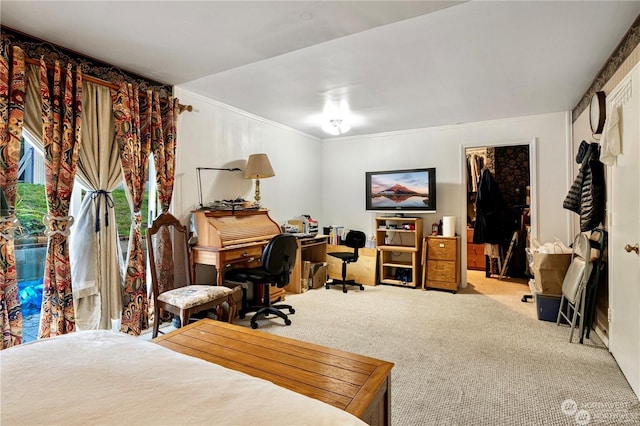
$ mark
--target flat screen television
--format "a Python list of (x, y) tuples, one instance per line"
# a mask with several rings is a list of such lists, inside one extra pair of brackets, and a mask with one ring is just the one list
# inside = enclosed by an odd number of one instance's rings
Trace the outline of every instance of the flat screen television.
[(436, 211), (436, 168), (422, 168), (417, 169), (365, 172), (366, 188), (366, 210), (373, 211), (383, 211), (433, 213)]

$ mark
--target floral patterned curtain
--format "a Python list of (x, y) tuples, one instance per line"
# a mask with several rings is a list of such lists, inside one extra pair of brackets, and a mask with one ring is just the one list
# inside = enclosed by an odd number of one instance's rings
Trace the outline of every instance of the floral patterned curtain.
[[(176, 129), (179, 110), (176, 99), (170, 99), (161, 107), (158, 92), (153, 92), (153, 101), (152, 124), (151, 126), (152, 138), (151, 143), (155, 166), (158, 198), (162, 214), (168, 211), (172, 200), (175, 172)], [(155, 246), (157, 250), (155, 257), (160, 265), (168, 265), (172, 263), (172, 255), (173, 251), (170, 231), (164, 227), (156, 237), (160, 240)], [(159, 282), (160, 292), (163, 292), (163, 282)], [(174, 280), (172, 276), (170, 280), (173, 286)], [(149, 297), (152, 304), (153, 298)]]
[(39, 338), (46, 338), (75, 331), (74, 310), (68, 248), (68, 237), (73, 220), (68, 214), (81, 142), (82, 76), (80, 67), (74, 74), (70, 63), (64, 72), (60, 63), (56, 61), (51, 82), (48, 75), (45, 61), (40, 59), (40, 86), (42, 102), (43, 137), (46, 183), (46, 193), (48, 212), (44, 219), (48, 241), (43, 288), (43, 296), (39, 332)]
[(0, 191), (4, 198), (0, 207), (0, 328), (2, 332), (2, 349), (22, 344), (22, 315), (19, 301), (13, 233), (16, 220), (14, 212), (16, 197), (21, 138), (24, 114), (24, 107), (26, 88), (25, 65), (25, 56), (23, 50), (14, 45), (11, 66), (5, 52), (0, 55)]
[(141, 331), (148, 328), (149, 316), (146, 283), (146, 261), (143, 249), (143, 241), (140, 227), (142, 221), (141, 210), (148, 171), (148, 158), (151, 148), (151, 131), (141, 129), (141, 122), (145, 124), (146, 129), (150, 129), (151, 119), (151, 108), (143, 108), (141, 113), (139, 92), (137, 87), (130, 84), (121, 83), (119, 89), (112, 91), (113, 107), (116, 130), (116, 140), (120, 149), (120, 157), (130, 204), (133, 213), (131, 228), (123, 294), (123, 311), (121, 327), (121, 331), (138, 336)]
[(158, 196), (162, 212), (167, 212), (171, 203), (174, 185), (175, 171), (176, 133), (179, 110), (177, 99), (171, 99), (161, 106), (158, 93), (154, 91), (154, 104), (152, 122), (152, 147), (155, 165), (156, 177)]

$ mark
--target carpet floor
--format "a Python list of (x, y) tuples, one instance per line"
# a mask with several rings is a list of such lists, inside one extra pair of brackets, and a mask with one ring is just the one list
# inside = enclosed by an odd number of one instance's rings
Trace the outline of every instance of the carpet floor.
[[(258, 330), (328, 346), (393, 362), (392, 379), (392, 420), (394, 425), (597, 425), (640, 424), (640, 404), (610, 353), (594, 333), (584, 344), (568, 343), (569, 328), (537, 319), (535, 302), (523, 303), (520, 298), (530, 292), (525, 280), (498, 280), (484, 277), (484, 272), (469, 271), (468, 286), (455, 294), (432, 290), (428, 291), (390, 286), (365, 286), (365, 291), (351, 290), (345, 295), (339, 288), (310, 290), (305, 293), (286, 296), (286, 303), (293, 305), (296, 311), (291, 317), (293, 324), (287, 327), (277, 318), (260, 320)], [(249, 316), (235, 322), (240, 325), (249, 325)]]

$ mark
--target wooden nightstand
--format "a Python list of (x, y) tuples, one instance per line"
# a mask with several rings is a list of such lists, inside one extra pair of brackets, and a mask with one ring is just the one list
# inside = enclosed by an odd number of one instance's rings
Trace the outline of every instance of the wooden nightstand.
[(460, 281), (460, 237), (426, 236), (426, 262), (422, 285), (423, 290), (430, 288), (442, 289), (457, 292)]

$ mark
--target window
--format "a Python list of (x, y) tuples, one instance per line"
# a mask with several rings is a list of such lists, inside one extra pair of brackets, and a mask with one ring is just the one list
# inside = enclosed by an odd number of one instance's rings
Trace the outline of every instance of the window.
[[(19, 294), (23, 318), (23, 343), (37, 339), (42, 299), (43, 278), (47, 247), (47, 239), (44, 233), (43, 217), (47, 212), (44, 159), (42, 149), (36, 139), (24, 129), (22, 141), (16, 204), (16, 212), (19, 222), (18, 230), (15, 235), (15, 252)], [(131, 214), (125, 193), (124, 185), (122, 184), (112, 192), (122, 255), (126, 260), (131, 220)], [(156, 200), (155, 187), (155, 178), (152, 158), (150, 158), (150, 171), (142, 207), (143, 216), (141, 228), (144, 236), (148, 221), (155, 209), (148, 211), (148, 204), (155, 206), (155, 202), (149, 203), (149, 200)], [(76, 180), (70, 215), (77, 216), (83, 197), (87, 195), (87, 188), (83, 188)]]
[(17, 187), (16, 212), (19, 223), (15, 237), (15, 253), (19, 295), (23, 318), (23, 343), (37, 339), (42, 297), (43, 277), (47, 246), (42, 219), (47, 211), (45, 188), (45, 177), (44, 160), (42, 150), (28, 132), (24, 131), (19, 168), (19, 179)]

